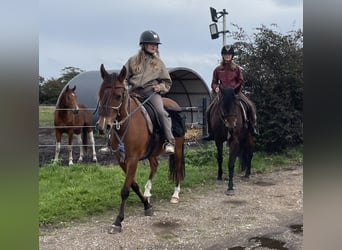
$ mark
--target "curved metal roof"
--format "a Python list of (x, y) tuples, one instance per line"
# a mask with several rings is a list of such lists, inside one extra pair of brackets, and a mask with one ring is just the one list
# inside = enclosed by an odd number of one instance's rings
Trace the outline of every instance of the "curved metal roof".
[[(203, 118), (203, 114), (202, 110), (203, 106), (203, 99), (206, 98), (208, 103), (210, 99), (210, 91), (207, 85), (200, 75), (191, 69), (182, 67), (168, 68), (172, 81), (172, 85), (170, 90), (167, 94), (168, 97), (176, 101), (181, 106), (186, 117), (186, 123), (192, 125), (201, 124)], [(83, 72), (71, 79), (62, 91), (69, 85), (71, 87), (76, 86), (76, 91), (79, 102), (84, 104), (92, 110), (96, 110), (98, 91), (102, 82), (102, 79), (100, 75), (100, 71), (86, 71), (88, 72)], [(114, 72), (118, 73), (120, 70), (107, 70), (111, 73)], [(94, 114), (93, 121), (97, 122), (97, 114)]]

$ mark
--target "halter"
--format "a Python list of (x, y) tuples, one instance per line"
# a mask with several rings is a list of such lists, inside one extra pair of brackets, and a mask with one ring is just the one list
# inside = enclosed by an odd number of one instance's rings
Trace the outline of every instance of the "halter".
[[(118, 147), (115, 151), (111, 146), (109, 148), (111, 152), (112, 153), (119, 152), (120, 156), (120, 160), (122, 163), (125, 159), (125, 147), (123, 142), (128, 130), (130, 119), (132, 115), (140, 109), (141, 109), (143, 105), (157, 93), (158, 92), (153, 92), (152, 94), (141, 103), (131, 112), (130, 111), (130, 107), (131, 99), (128, 94), (127, 96), (128, 100), (127, 99), (128, 105), (128, 115), (121, 120), (120, 121), (116, 121), (110, 124), (110, 128), (108, 132), (107, 140), (110, 141), (110, 132), (111, 132), (114, 125), (116, 130), (112, 130), (118, 142)], [(126, 123), (125, 129), (121, 137), (121, 138), (117, 131), (121, 129), (121, 125), (125, 122), (127, 121), (128, 120), (127, 125)], [(119, 110), (123, 102), (122, 102), (116, 107), (110, 107), (112, 108), (118, 112), (118, 116), (120, 116)], [(125, 88), (125, 92), (127, 91)]]

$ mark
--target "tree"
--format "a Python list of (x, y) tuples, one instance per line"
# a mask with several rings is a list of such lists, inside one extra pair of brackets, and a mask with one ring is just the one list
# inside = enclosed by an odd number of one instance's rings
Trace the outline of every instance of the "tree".
[(57, 79), (53, 78), (49, 79), (50, 80), (45, 81), (43, 85), (40, 85), (39, 91), (40, 90), (39, 96), (39, 100), (40, 104), (51, 104), (55, 105), (61, 91), (65, 85)]
[(55, 105), (59, 96), (61, 91), (64, 87), (69, 81), (80, 73), (85, 71), (78, 68), (72, 67), (66, 67), (61, 70), (61, 76), (57, 79), (53, 78), (46, 80), (41, 76), (39, 76), (39, 103), (42, 104), (51, 104)]
[(66, 67), (61, 70), (62, 74), (60, 78), (58, 78), (59, 81), (65, 85), (73, 78), (79, 74), (85, 71), (79, 68), (68, 66), (70, 67)]
[(232, 36), (239, 41), (234, 44), (237, 56), (235, 60), (242, 66), (246, 82), (245, 89), (256, 106), (258, 113), (258, 121), (261, 134), (257, 138), (257, 147), (268, 152), (279, 152), (288, 147), (303, 144), (303, 86), (304, 82), (303, 77), (303, 35), (302, 30), (292, 31), (285, 35), (275, 31), (273, 29), (263, 26), (257, 29), (253, 39), (249, 39), (240, 27), (237, 33), (232, 33)]

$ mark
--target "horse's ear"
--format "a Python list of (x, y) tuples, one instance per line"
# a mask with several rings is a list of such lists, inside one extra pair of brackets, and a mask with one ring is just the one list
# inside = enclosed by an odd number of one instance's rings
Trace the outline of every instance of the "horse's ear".
[(123, 66), (119, 74), (118, 79), (121, 83), (122, 82), (125, 80), (127, 72), (127, 70), (125, 66)]
[(68, 84), (65, 91), (67, 92), (69, 90), (69, 86)]
[(100, 69), (102, 79), (104, 79), (107, 75), (108, 77), (108, 73), (105, 68), (103, 64), (101, 64)]
[(75, 91), (76, 89), (76, 84), (72, 89), (72, 91)]

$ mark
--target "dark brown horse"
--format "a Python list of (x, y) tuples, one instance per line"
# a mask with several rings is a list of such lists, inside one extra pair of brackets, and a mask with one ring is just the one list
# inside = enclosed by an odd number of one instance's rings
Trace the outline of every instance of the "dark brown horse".
[(87, 153), (88, 143), (88, 136), (92, 147), (92, 161), (97, 162), (95, 147), (95, 143), (93, 134), (92, 121), (92, 115), (85, 105), (77, 103), (77, 97), (75, 92), (76, 86), (70, 89), (68, 85), (59, 98), (54, 115), (54, 121), (56, 141), (56, 148), (54, 162), (58, 162), (59, 155), (61, 146), (61, 140), (63, 132), (68, 134), (68, 148), (69, 158), (68, 164), (73, 166), (73, 158), (72, 149), (73, 135), (76, 134), (78, 142), (80, 146), (80, 154), (78, 162), (83, 162), (84, 153)]
[[(121, 204), (119, 213), (115, 221), (112, 225), (108, 233), (120, 232), (122, 227), (121, 223), (124, 219), (124, 214), (125, 204), (131, 188), (138, 196), (144, 205), (145, 215), (153, 215), (153, 210), (149, 200), (152, 181), (158, 166), (158, 162), (157, 157), (163, 152), (162, 145), (162, 139), (160, 135), (152, 132), (149, 125), (148, 117), (145, 113), (141, 103), (135, 98), (130, 96), (124, 82), (126, 75), (126, 69), (124, 66), (118, 75), (115, 73), (109, 74), (102, 64), (100, 70), (103, 81), (99, 91), (99, 119), (96, 125), (100, 132), (106, 131), (110, 136), (110, 147), (126, 176), (121, 192)], [(182, 123), (178, 127), (179, 133), (175, 135), (174, 122), (173, 116), (180, 113), (180, 108), (177, 103), (172, 100), (167, 98), (163, 98), (164, 104), (171, 116), (173, 125), (172, 126), (175, 138), (175, 154), (169, 156), (170, 178), (177, 184), (171, 199), (171, 203), (178, 203), (179, 199), (180, 186), (180, 182), (184, 177), (185, 166), (184, 161), (184, 136), (185, 132), (184, 123)], [(139, 160), (147, 158), (150, 162), (150, 173), (149, 178), (145, 186), (145, 191), (143, 195), (135, 179), (136, 172)]]
[(213, 101), (213, 104), (210, 111), (210, 120), (209, 120), (213, 134), (217, 151), (218, 175), (217, 179), (222, 181), (223, 144), (226, 140), (229, 148), (228, 171), (229, 173), (227, 195), (234, 195), (234, 190), (233, 185), (234, 169), (236, 158), (240, 159), (241, 170), (245, 171), (245, 178), (250, 177), (251, 167), (251, 163), (253, 155), (254, 145), (253, 138), (248, 128), (245, 109), (239, 99), (237, 93), (241, 90), (230, 88), (231, 87), (224, 88), (220, 85), (220, 91)]

